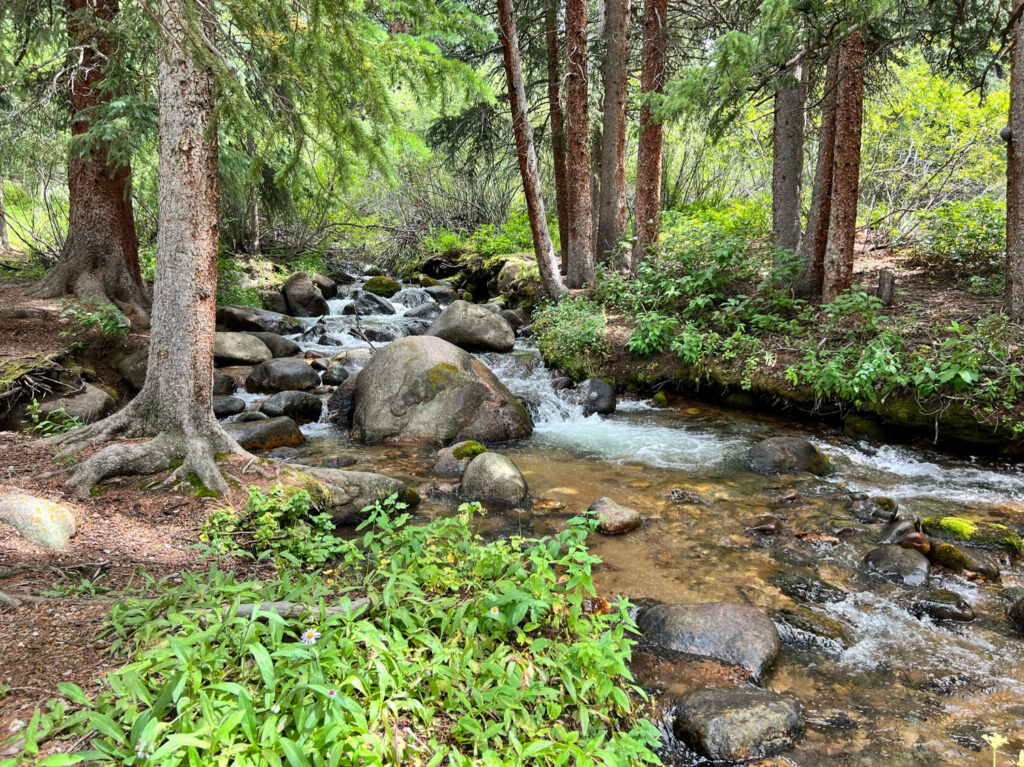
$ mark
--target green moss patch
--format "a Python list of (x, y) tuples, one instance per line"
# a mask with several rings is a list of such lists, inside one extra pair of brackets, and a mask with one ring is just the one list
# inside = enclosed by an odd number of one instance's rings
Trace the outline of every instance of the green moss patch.
[(363, 290), (386, 298), (390, 298), (401, 289), (400, 283), (394, 279), (384, 276), (376, 276), (368, 280), (363, 286)]
[(481, 443), (474, 440), (469, 440), (459, 445), (453, 452), (453, 455), (456, 459), (461, 460), (467, 458), (471, 458), (488, 451)]
[(944, 517), (929, 517), (922, 520), (922, 529), (925, 533), (943, 540), (961, 541), (984, 548), (995, 549), (1003, 549), (1018, 554), (1024, 553), (1024, 542), (1017, 533), (1003, 525), (993, 523), (975, 522), (959, 517), (948, 516)]

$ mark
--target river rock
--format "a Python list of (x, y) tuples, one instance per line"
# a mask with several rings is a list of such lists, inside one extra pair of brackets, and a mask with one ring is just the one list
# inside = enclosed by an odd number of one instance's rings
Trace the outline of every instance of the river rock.
[(213, 379), (213, 396), (226, 396), (231, 394), (235, 391), (236, 387), (235, 381), (231, 377), (214, 370)]
[(269, 417), (263, 412), (256, 410), (248, 410), (239, 414), (237, 418), (234, 419), (233, 423), (246, 423), (258, 421), (268, 420)]
[(528, 487), (525, 479), (513, 461), (506, 456), (491, 452), (485, 452), (478, 455), (470, 461), (463, 475), (461, 492), (464, 496), (478, 500), (493, 501), (513, 505), (522, 503), (528, 497)]
[(404, 331), (393, 325), (386, 325), (371, 326), (363, 329), (362, 334), (363, 338), (368, 341), (374, 343), (389, 343), (404, 335)]
[(617, 535), (626, 533), (639, 528), (642, 523), (642, 517), (637, 510), (624, 506), (607, 497), (602, 497), (593, 502), (588, 510), (597, 516), (598, 522), (598, 532), (608, 535)]
[[(402, 305), (410, 309), (426, 305), (432, 304), (433, 300), (428, 292), (420, 288), (406, 288), (399, 291), (391, 297), (392, 302)], [(409, 316), (408, 311), (405, 316)]]
[(397, 280), (384, 276), (374, 276), (367, 281), (362, 287), (363, 291), (377, 295), (389, 299), (401, 290), (401, 285)]
[(320, 376), (304, 360), (295, 358), (280, 358), (270, 360), (257, 365), (245, 380), (245, 387), (249, 392), (260, 393), (272, 393), (290, 390), (308, 390), (320, 386)]
[(741, 762), (769, 757), (791, 747), (804, 729), (804, 722), (798, 702), (771, 691), (748, 687), (699, 689), (682, 696), (675, 707), (674, 734), (713, 761)]
[(276, 333), (260, 331), (261, 332), (251, 332), (250, 335), (254, 336), (264, 343), (271, 352), (274, 357), (288, 357), (298, 355), (302, 353), (301, 347), (295, 342)]
[(251, 421), (237, 421), (224, 424), (224, 430), (245, 450), (269, 450), (283, 446), (294, 446), (300, 444), (304, 441), (304, 437), (296, 424), (290, 417), (277, 417)]
[(302, 391), (282, 391), (272, 395), (260, 405), (260, 410), (272, 418), (286, 415), (300, 425), (319, 421), (323, 406), (321, 400), (315, 395)]
[(777, 629), (769, 617), (754, 607), (737, 603), (718, 602), (699, 604), (666, 604), (654, 606), (641, 611), (637, 617), (643, 643), (689, 654), (707, 657), (745, 669), (755, 680), (760, 679), (772, 666), (780, 650), (781, 642)]
[(121, 377), (127, 382), (136, 390), (140, 390), (144, 385), (148, 363), (148, 357), (149, 351), (147, 346), (125, 357), (118, 362), (116, 368)]
[(504, 319), (481, 306), (460, 300), (454, 302), (439, 315), (429, 329), (427, 335), (438, 337), (465, 349), (481, 351), (509, 352), (514, 347), (515, 337), (513, 329)]
[(1007, 618), (1017, 631), (1024, 635), (1024, 596), (1013, 603), (1007, 610)]
[(785, 473), (807, 472), (818, 475), (826, 474), (830, 468), (829, 460), (812, 444), (807, 440), (791, 437), (777, 437), (764, 440), (745, 451), (740, 457), (753, 472), (763, 475)]
[(442, 307), (446, 307), (456, 300), (458, 296), (457, 291), (451, 286), (443, 283), (435, 285), (424, 287), (425, 292), (436, 302)]
[(357, 291), (352, 294), (350, 303), (343, 307), (341, 314), (346, 315), (370, 316), (377, 315), (392, 315), (396, 313), (394, 306), (388, 301), (374, 294), (361, 291)]
[(244, 411), (246, 407), (246, 403), (243, 399), (232, 396), (213, 396), (212, 401), (213, 411), (216, 418), (221, 419), (236, 415)]
[(359, 374), (356, 374), (341, 383), (332, 394), (326, 405), (326, 420), (331, 423), (335, 423), (340, 427), (346, 429), (351, 428), (354, 413), (357, 384)]
[(367, 442), (390, 441), (441, 444), (470, 439), (485, 442), (499, 442), (528, 436), (532, 431), (532, 422), (525, 408), (480, 360), (442, 339), (429, 336), (401, 338), (377, 352), (359, 374), (352, 433), (359, 439)]
[(75, 418), (84, 423), (91, 423), (100, 419), (111, 410), (114, 404), (114, 400), (105, 390), (84, 382), (80, 390), (64, 395), (48, 398), (41, 402), (39, 408), (41, 413), (48, 415), (63, 409), (65, 418)]
[(76, 515), (69, 507), (42, 498), (19, 492), (10, 492), (0, 495), (0, 521), (12, 525), (24, 539), (42, 548), (58, 550), (64, 548), (76, 531)]
[(518, 331), (520, 328), (524, 327), (530, 323), (530, 316), (522, 309), (504, 309), (499, 312), (500, 316), (507, 321), (514, 331)]
[(816, 576), (788, 570), (770, 575), (769, 582), (787, 596), (798, 601), (824, 604), (844, 601), (848, 596), (847, 592), (840, 587)]
[(432, 470), (433, 474), (441, 476), (461, 476), (471, 461), (478, 455), (486, 451), (485, 447), (475, 440), (466, 440), (441, 449), (438, 453), (436, 462)]
[(823, 653), (834, 657), (840, 654), (852, 644), (843, 625), (837, 621), (803, 606), (795, 606), (776, 610), (771, 614), (783, 644), (801, 650)]
[(338, 293), (337, 283), (328, 276), (315, 272), (310, 274), (310, 278), (321, 294), (326, 299), (332, 299), (336, 297)]
[(326, 301), (307, 272), (301, 271), (292, 274), (285, 281), (281, 289), (282, 294), (284, 295), (291, 314), (297, 317), (316, 317), (328, 315), (329, 309)]
[(878, 575), (892, 582), (899, 583), (910, 586), (924, 586), (929, 580), (929, 566), (928, 559), (917, 550), (905, 548), (899, 546), (885, 545), (871, 550), (864, 558), (864, 563), (868, 571)]
[(920, 618), (926, 616), (935, 620), (965, 622), (974, 621), (975, 614), (970, 604), (959, 595), (952, 591), (940, 589), (929, 589), (915, 596), (910, 606), (910, 612), (916, 617)]
[(859, 522), (868, 523), (875, 523), (879, 522), (890, 523), (895, 519), (898, 510), (895, 502), (885, 497), (856, 500), (851, 504), (850, 511), (851, 516)]
[(972, 555), (967, 553), (951, 543), (934, 541), (933, 539), (930, 544), (927, 554), (931, 561), (955, 572), (965, 572), (976, 573), (992, 580), (999, 580), (1001, 575), (999, 567), (993, 562), (984, 557), (977, 554)]
[(290, 335), (302, 332), (304, 328), (303, 322), (285, 314), (253, 307), (241, 306), (224, 306), (217, 309), (216, 314), (217, 326), (226, 331), (263, 331), (272, 332), (282, 335)]
[(408, 310), (404, 315), (404, 317), (427, 320), (432, 320), (439, 316), (442, 310), (439, 305), (431, 301), (430, 303), (422, 304)]
[(412, 509), (421, 501), (416, 491), (396, 479), (375, 473), (296, 465), (299, 470), (303, 471), (326, 485), (330, 493), (329, 505), (326, 510), (338, 524), (355, 524), (367, 518), (369, 514), (368, 507), (393, 495), (398, 494), (398, 500)]
[(886, 545), (897, 544), (904, 540), (906, 536), (919, 530), (920, 522), (917, 516), (908, 514), (901, 514), (884, 528), (878, 542)]
[(961, 517), (947, 516), (945, 517), (928, 517), (921, 520), (921, 527), (924, 532), (934, 537), (947, 541), (959, 541), (983, 548), (996, 549), (1003, 549), (1013, 554), (1024, 554), (1024, 541), (1019, 534), (1004, 525), (1000, 524), (969, 520)]
[(614, 413), (616, 406), (616, 397), (614, 389), (610, 384), (602, 379), (590, 378), (582, 382), (578, 388), (581, 393), (584, 415), (599, 414), (609, 414)]
[(214, 339), (214, 358), (215, 364), (220, 366), (243, 365), (255, 365), (273, 358), (271, 350), (258, 338), (250, 334), (241, 332), (216, 332)]
[(339, 385), (349, 378), (351, 374), (348, 369), (340, 365), (334, 365), (328, 364), (321, 375), (321, 380), (323, 384), (330, 386), (335, 386)]

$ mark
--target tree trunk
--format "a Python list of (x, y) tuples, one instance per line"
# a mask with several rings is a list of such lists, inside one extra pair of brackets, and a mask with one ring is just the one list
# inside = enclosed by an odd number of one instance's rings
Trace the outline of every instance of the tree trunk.
[(113, 95), (102, 89), (105, 62), (112, 53), (110, 40), (103, 32), (103, 25), (111, 22), (119, 11), (118, 0), (66, 0), (67, 25), (74, 61), (69, 93), (73, 153), (68, 166), (69, 213), (67, 238), (58, 265), (47, 274), (37, 287), (37, 296), (54, 297), (70, 292), (79, 298), (115, 304), (123, 311), (147, 317), (150, 299), (141, 275), (130, 189), (131, 169), (129, 164), (109, 157), (105, 148), (91, 141), (87, 151), (74, 150), (74, 139), (89, 130), (89, 110), (95, 110)]
[(1013, 11), (1016, 19), (1013, 31), (1013, 44), (1010, 49), (1010, 100), (1007, 151), (1006, 244), (1006, 258), (1004, 310), (1013, 322), (1024, 322), (1024, 47), (1021, 34), (1024, 24), (1019, 17), (1022, 0), (1013, 0)]
[[(254, 255), (259, 255), (261, 250), (260, 207), (260, 184), (258, 178), (253, 181), (253, 187), (250, 191), (249, 204), (249, 254)], [(255, 154), (255, 142), (251, 133), (247, 138), (247, 153), (252, 163)]]
[(529, 121), (524, 83), (522, 77), (518, 37), (515, 21), (512, 0), (498, 0), (499, 35), (502, 44), (509, 99), (519, 164), (538, 266), (545, 294), (556, 301), (564, 291), (547, 224), (534, 143), (532, 127)]
[(545, 17), (549, 112), (550, 116), (556, 207), (560, 245), (561, 261), (561, 273), (567, 272), (566, 248), (568, 239), (568, 198), (566, 144), (564, 117), (562, 102), (562, 77), (560, 61), (558, 22), (558, 0), (546, 0)]
[(864, 88), (865, 47), (860, 31), (855, 31), (846, 42), (841, 56), (840, 83), (838, 98), (832, 196), (824, 265), (822, 300), (828, 303), (852, 285), (859, 185)]
[(83, 462), (67, 483), (85, 497), (98, 481), (116, 474), (150, 474), (170, 467), (174, 461), (183, 461), (171, 478), (184, 479), (194, 473), (207, 488), (225, 493), (228, 488), (216, 465), (216, 454), (242, 451), (217, 423), (212, 411), (213, 352), (218, 234), (218, 156), (213, 73), (197, 63), (184, 29), (201, 29), (206, 39), (212, 39), (214, 23), (208, 6), (183, 0), (160, 0), (159, 11), (162, 27), (158, 62), (159, 148), (158, 228), (152, 321), (147, 374), (143, 388), (130, 404), (109, 418), (58, 437), (55, 441), (74, 448), (119, 438), (154, 437), (149, 442), (110, 445)]
[(776, 90), (774, 101), (772, 203), (773, 227), (773, 245), (780, 251), (796, 252), (799, 247), (801, 232), (801, 180), (803, 169), (805, 126), (805, 93), (801, 69), (797, 67)]
[(3, 178), (0, 176), (0, 252), (6, 252), (11, 250), (7, 227), (6, 212), (4, 204), (3, 189)]
[(591, 191), (590, 137), (588, 111), (587, 0), (566, 0), (566, 62), (567, 176), (568, 198), (567, 285), (572, 288), (579, 288), (594, 281), (593, 226)]
[(822, 296), (824, 260), (828, 234), (828, 224), (831, 213), (839, 81), (839, 50), (835, 50), (830, 57), (827, 67), (823, 98), (817, 161), (812, 191), (812, 197), (806, 232), (802, 240), (800, 250), (802, 269), (794, 284), (794, 293), (803, 298), (814, 301), (820, 301)]
[(603, 263), (609, 261), (615, 254), (624, 235), (627, 219), (625, 171), (627, 84), (629, 73), (629, 38), (630, 0), (609, 0), (605, 22), (606, 52), (603, 67), (604, 97), (599, 208), (599, 223), (596, 244), (597, 259)]
[[(631, 268), (633, 272), (658, 242), (661, 199), (663, 128), (661, 121), (655, 119), (646, 97), (640, 112), (640, 131), (637, 166), (635, 224), (636, 239), (631, 260)], [(667, 0), (645, 0), (644, 9), (641, 78), (641, 91), (645, 97), (663, 92), (666, 77), (667, 45), (666, 17), (668, 4)]]

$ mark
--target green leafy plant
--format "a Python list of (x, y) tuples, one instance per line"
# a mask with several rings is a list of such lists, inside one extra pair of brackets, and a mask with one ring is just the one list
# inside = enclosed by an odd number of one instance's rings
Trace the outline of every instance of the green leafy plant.
[(101, 350), (109, 348), (129, 335), (131, 328), (129, 319), (114, 305), (101, 303), (91, 299), (84, 300), (62, 301), (60, 316), (70, 320), (71, 327), (61, 331), (60, 335), (71, 340), (73, 346), (77, 348), (88, 346)]
[(44, 412), (40, 403), (34, 398), (26, 407), (26, 414), (29, 425), (28, 430), (33, 433), (46, 436), (69, 431), (82, 425), (82, 421), (78, 417), (68, 414), (65, 408), (61, 407), (48, 412)]
[(533, 328), (538, 347), (545, 359), (575, 378), (583, 378), (598, 372), (607, 357), (607, 344), (605, 333), (607, 321), (603, 309), (587, 299), (577, 297), (564, 299), (556, 303), (545, 303), (534, 315)]

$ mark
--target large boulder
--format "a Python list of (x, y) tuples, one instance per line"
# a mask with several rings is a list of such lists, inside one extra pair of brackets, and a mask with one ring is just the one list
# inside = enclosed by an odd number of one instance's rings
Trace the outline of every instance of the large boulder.
[(300, 444), (304, 441), (304, 437), (296, 424), (290, 417), (278, 417), (249, 421), (237, 421), (224, 424), (224, 430), (245, 450), (268, 450), (284, 446), (294, 446)]
[(329, 313), (327, 302), (307, 272), (301, 271), (292, 274), (284, 282), (281, 291), (285, 297), (290, 313), (297, 317), (314, 317), (323, 316)]
[(390, 298), (401, 290), (401, 285), (397, 280), (384, 276), (373, 276), (363, 286), (363, 291), (387, 298)]
[(509, 259), (503, 266), (498, 274), (497, 281), (498, 292), (502, 295), (532, 304), (537, 302), (544, 295), (543, 288), (534, 260), (518, 259)]
[(587, 510), (595, 516), (598, 522), (598, 531), (607, 535), (617, 535), (627, 533), (640, 527), (642, 523), (642, 518), (639, 512), (634, 509), (624, 506), (609, 498), (604, 497), (597, 499)]
[(271, 418), (282, 416), (287, 416), (300, 425), (318, 421), (324, 405), (317, 396), (303, 391), (283, 391), (274, 394), (267, 398), (260, 406), (260, 410)]
[(283, 294), (278, 290), (265, 290), (260, 292), (260, 301), (263, 308), (269, 311), (286, 315), (289, 311), (287, 302)]
[(687, 693), (679, 700), (675, 711), (674, 732), (679, 739), (685, 741), (703, 755), (716, 762), (741, 762), (768, 757), (791, 747), (805, 727), (799, 704), (795, 701), (768, 690), (749, 687), (704, 688)]
[(80, 390), (63, 395), (49, 398), (40, 403), (40, 412), (47, 415), (62, 410), (65, 418), (74, 418), (84, 423), (91, 423), (100, 419), (114, 406), (114, 400), (107, 392), (95, 386), (85, 383)]
[(527, 437), (532, 431), (532, 422), (525, 408), (483, 363), (468, 353), (442, 339), (430, 336), (402, 338), (378, 351), (362, 370), (358, 378), (353, 426), (354, 436), (366, 442), (386, 441), (443, 444), (470, 439), (485, 442), (498, 442)]
[(325, 299), (332, 299), (336, 297), (338, 292), (337, 284), (334, 280), (327, 276), (319, 273), (311, 273), (310, 277), (314, 284), (320, 291), (322, 295)]
[(892, 582), (910, 586), (923, 586), (929, 581), (929, 562), (925, 555), (915, 549), (892, 545), (883, 545), (869, 551), (862, 561), (869, 572)]
[(128, 382), (132, 388), (140, 391), (144, 384), (148, 365), (148, 360), (149, 350), (147, 346), (123, 358), (118, 362), (116, 367), (118, 372), (124, 380)]
[(217, 325), (225, 331), (265, 331), (277, 333), (283, 335), (289, 335), (302, 332), (304, 328), (303, 322), (285, 314), (258, 308), (245, 306), (224, 306), (217, 309), (216, 318)]
[(303, 360), (296, 358), (278, 358), (263, 362), (254, 368), (245, 381), (245, 387), (249, 392), (260, 393), (272, 393), (291, 390), (308, 390), (320, 386), (320, 375)]
[(826, 474), (830, 469), (830, 462), (813, 444), (806, 440), (792, 437), (776, 437), (766, 439), (750, 448), (741, 455), (741, 459), (756, 473), (765, 475), (783, 473), (807, 472), (818, 475)]
[(420, 288), (405, 288), (390, 297), (393, 303), (400, 304), (411, 309), (412, 308), (433, 303), (433, 300), (428, 292)]
[(599, 414), (604, 415), (614, 413), (616, 406), (616, 396), (613, 387), (605, 380), (597, 378), (590, 378), (581, 383), (579, 388), (581, 395), (584, 415)]
[(355, 524), (365, 519), (369, 512), (364, 510), (393, 495), (398, 495), (398, 500), (411, 508), (417, 505), (420, 499), (417, 492), (399, 480), (375, 473), (305, 466), (298, 465), (296, 467), (326, 485), (329, 492), (328, 506), (326, 510), (338, 524)]
[(424, 289), (432, 299), (442, 307), (446, 307), (458, 298), (458, 292), (451, 286), (446, 284), (435, 284), (437, 285), (427, 286)]
[(466, 497), (478, 500), (493, 501), (511, 505), (522, 503), (528, 497), (528, 489), (526, 481), (521, 472), (511, 459), (498, 453), (484, 451), (470, 461), (463, 475), (461, 493)]
[(515, 332), (505, 319), (482, 306), (459, 300), (452, 303), (436, 318), (428, 331), (427, 335), (438, 337), (463, 348), (471, 350), (506, 352), (513, 350), (515, 340)]
[(714, 659), (743, 669), (757, 681), (772, 667), (781, 647), (781, 642), (777, 629), (769, 617), (754, 607), (737, 603), (717, 602), (698, 604), (664, 604), (654, 606), (640, 612), (637, 621), (645, 645)]
[(274, 357), (288, 357), (301, 354), (302, 350), (300, 346), (295, 342), (276, 333), (266, 332), (251, 332), (250, 335), (254, 336), (264, 343), (271, 352)]
[(240, 332), (216, 332), (214, 339), (214, 358), (215, 364), (224, 366), (237, 365), (255, 365), (273, 358), (273, 354), (263, 341), (248, 333)]
[(342, 308), (342, 315), (372, 316), (377, 315), (392, 315), (396, 313), (394, 306), (387, 300), (371, 293), (358, 291), (352, 294), (350, 302)]
[(74, 513), (69, 507), (41, 498), (18, 492), (11, 492), (0, 495), (0, 521), (12, 525), (24, 539), (40, 547), (50, 549), (63, 549), (76, 529), (76, 518)]

